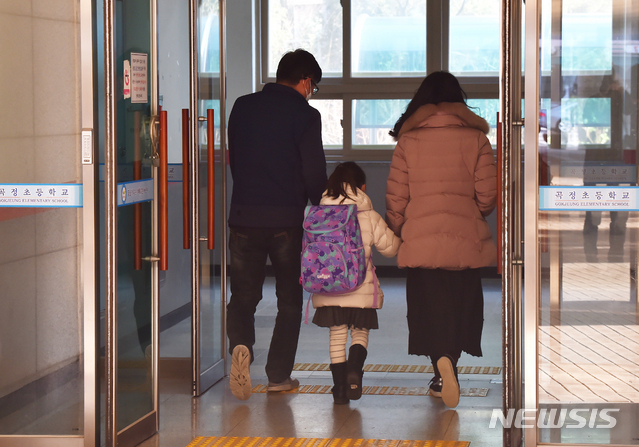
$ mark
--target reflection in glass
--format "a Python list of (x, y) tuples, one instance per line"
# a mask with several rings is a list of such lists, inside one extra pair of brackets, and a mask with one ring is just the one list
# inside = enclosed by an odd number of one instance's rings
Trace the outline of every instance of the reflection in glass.
[(636, 155), (637, 147), (637, 58), (633, 48), (639, 34), (638, 16), (627, 13), (627, 2), (589, 2), (578, 0), (543, 0), (542, 4), (539, 145), (541, 184), (574, 186), (574, 197), (590, 197), (588, 207), (539, 212), (539, 246), (541, 253), (541, 294), (538, 345), (539, 410), (554, 414), (539, 427), (539, 441), (554, 443), (593, 443), (631, 445), (637, 443), (636, 413), (639, 401), (639, 343), (637, 269), (637, 240), (638, 214), (614, 206), (614, 191), (609, 192), (607, 205), (599, 205), (598, 187), (635, 187), (637, 183)]
[(400, 3), (395, 0), (384, 0), (377, 2), (375, 6), (371, 6), (370, 2), (365, 0), (353, 0), (351, 4), (352, 10), (352, 21), (351, 25), (352, 33), (351, 52), (352, 75), (373, 77), (386, 76), (422, 76), (426, 74), (426, 2), (422, 1), (412, 0)]
[(341, 2), (331, 0), (301, 1), (268, 0), (268, 77), (275, 77), (277, 66), (281, 58), (286, 52), (301, 48), (306, 50), (313, 54), (323, 71), (323, 76), (342, 76), (342, 32), (343, 26)]
[[(541, 47), (541, 70), (546, 76), (551, 68), (553, 57), (560, 56), (563, 75), (574, 74), (588, 74), (588, 72), (610, 72), (612, 67), (613, 39), (612, 2), (594, 2), (579, 0), (564, 0), (559, 12), (561, 20), (553, 21), (552, 0), (542, 0)], [(553, 46), (552, 42), (561, 42), (560, 46)]]

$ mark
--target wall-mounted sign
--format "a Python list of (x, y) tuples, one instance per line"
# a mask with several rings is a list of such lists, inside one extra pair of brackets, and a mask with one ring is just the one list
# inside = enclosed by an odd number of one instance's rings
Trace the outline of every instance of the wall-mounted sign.
[(147, 54), (141, 53), (131, 53), (131, 103), (148, 103), (148, 83), (147, 78), (148, 70), (148, 58)]
[(32, 208), (47, 207), (82, 207), (82, 184), (0, 184), (0, 207), (28, 207)]
[(141, 180), (128, 182), (118, 183), (117, 188), (117, 205), (120, 206), (130, 205), (135, 203), (139, 203), (153, 200), (154, 196), (154, 184), (153, 179)]
[(639, 210), (638, 193), (639, 187), (581, 186), (543, 186), (539, 188), (539, 209), (549, 211), (561, 210), (564, 211), (635, 211)]

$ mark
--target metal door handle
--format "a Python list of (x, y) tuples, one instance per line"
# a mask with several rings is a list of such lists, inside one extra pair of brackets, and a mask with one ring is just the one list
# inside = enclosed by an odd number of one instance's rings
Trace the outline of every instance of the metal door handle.
[(159, 170), (160, 183), (159, 188), (159, 225), (160, 245), (159, 249), (160, 265), (160, 270), (168, 270), (168, 150), (167, 127), (167, 111), (160, 111), (160, 133), (159, 156), (160, 163)]
[(207, 162), (208, 172), (208, 249), (213, 251), (215, 239), (214, 235), (215, 223), (215, 191), (214, 150), (214, 109), (207, 109), (207, 148), (208, 158)]
[(502, 194), (502, 137), (502, 131), (499, 113), (498, 111), (496, 120), (497, 124), (496, 146), (497, 154), (497, 213), (496, 217), (497, 223), (497, 273), (502, 274)]
[(190, 204), (190, 183), (189, 160), (189, 139), (190, 135), (189, 130), (189, 109), (182, 109), (182, 172), (183, 182), (182, 186), (183, 198), (183, 205), (182, 209), (183, 215), (183, 249), (190, 249), (190, 214), (189, 210)]
[[(134, 150), (133, 173), (133, 180), (140, 180), (142, 177), (142, 165), (141, 161), (142, 157), (140, 132), (142, 124), (142, 111), (134, 111)], [(142, 270), (142, 234), (141, 203), (133, 204), (134, 210), (134, 270)]]

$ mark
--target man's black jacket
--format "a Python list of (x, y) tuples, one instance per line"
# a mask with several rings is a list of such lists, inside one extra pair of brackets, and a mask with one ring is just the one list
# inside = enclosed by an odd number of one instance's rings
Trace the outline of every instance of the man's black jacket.
[(326, 165), (321, 136), (321, 117), (319, 112), (308, 104), (302, 95), (290, 86), (272, 83), (264, 86), (262, 91), (240, 97), (236, 101), (230, 114), (228, 126), (230, 164), (233, 180), (233, 188), (229, 219), (229, 226), (261, 228), (294, 227), (302, 224), (303, 211), (308, 201), (317, 205), (326, 186)]

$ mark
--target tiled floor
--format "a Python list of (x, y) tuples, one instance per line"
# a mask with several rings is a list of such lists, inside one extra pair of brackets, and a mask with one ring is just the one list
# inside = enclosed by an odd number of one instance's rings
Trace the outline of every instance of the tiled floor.
[[(488, 374), (464, 374), (459, 377), (462, 388), (489, 388), (486, 397), (462, 397), (458, 408), (448, 409), (439, 398), (411, 395), (363, 395), (361, 399), (342, 406), (333, 405), (331, 394), (278, 394), (254, 393), (248, 401), (239, 401), (231, 395), (227, 378), (217, 384), (200, 398), (191, 398), (187, 382), (173, 379), (161, 382), (160, 432), (141, 446), (183, 447), (197, 436), (268, 436), (291, 437), (417, 440), (470, 440), (473, 447), (497, 447), (502, 445), (502, 428), (488, 429), (492, 410), (502, 406), (501, 376)], [(426, 358), (407, 355), (407, 330), (405, 320), (404, 279), (380, 278), (385, 294), (384, 308), (379, 312), (380, 329), (371, 332), (367, 364), (428, 365)], [(477, 358), (464, 354), (458, 363), (463, 366), (501, 366), (501, 284), (499, 280), (486, 279), (485, 284), (485, 324), (482, 345), (485, 357)], [(256, 315), (257, 339), (255, 350), (256, 357), (251, 369), (253, 385), (265, 384), (264, 363), (276, 306), (270, 281)], [(329, 363), (327, 329), (308, 324), (302, 327), (297, 359), (301, 363)], [(367, 372), (364, 377), (364, 386), (426, 387), (431, 373), (381, 372)], [(296, 371), (292, 374), (304, 385), (331, 385), (331, 376), (329, 371)]]

